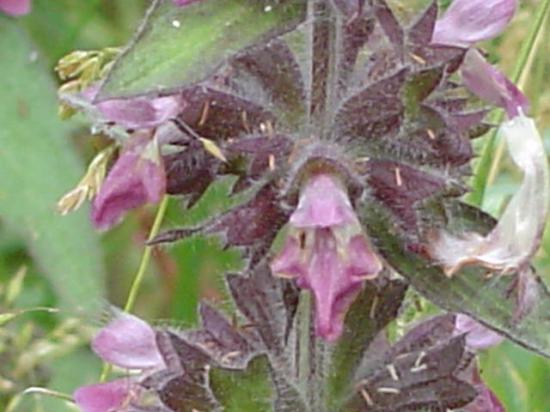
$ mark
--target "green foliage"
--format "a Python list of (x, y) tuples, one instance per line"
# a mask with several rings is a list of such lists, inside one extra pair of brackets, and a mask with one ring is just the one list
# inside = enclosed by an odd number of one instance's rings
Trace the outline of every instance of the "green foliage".
[(211, 376), (211, 384), (216, 397), (224, 406), (227, 412), (267, 412), (271, 410), (271, 387), (269, 384), (268, 365), (265, 358), (261, 357), (254, 360), (245, 371), (230, 371), (214, 370)]
[(7, 226), (26, 240), (29, 249), (52, 284), (60, 300), (61, 307), (73, 311), (77, 308), (88, 310), (104, 296), (103, 281), (104, 271), (97, 236), (93, 233), (84, 212), (64, 219), (55, 212), (56, 200), (78, 180), (82, 168), (67, 138), (71, 128), (57, 119), (54, 87), (37, 53), (23, 33), (14, 22), (0, 16), (0, 88), (2, 92), (0, 96), (0, 125), (0, 194), (0, 215)]
[(137, 36), (134, 42), (115, 66), (101, 92), (99, 98), (104, 99), (111, 97), (131, 96), (156, 91), (167, 91), (183, 84), (193, 83), (200, 80), (217, 68), (227, 57), (252, 44), (266, 34), (276, 31), (283, 31), (288, 27), (301, 21), (305, 10), (305, 2), (287, 2), (283, 4), (253, 0), (248, 1), (236, 0), (214, 0), (198, 3), (181, 9), (173, 5), (171, 0), (156, 0), (149, 13), (149, 17)]

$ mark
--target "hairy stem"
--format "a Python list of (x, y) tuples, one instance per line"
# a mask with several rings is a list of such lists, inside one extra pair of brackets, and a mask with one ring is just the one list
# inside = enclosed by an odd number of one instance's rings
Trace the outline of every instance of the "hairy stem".
[[(152, 251), (152, 247), (146, 245), (143, 252), (141, 260), (130, 289), (124, 309), (125, 312), (132, 312), (136, 299), (138, 293), (144, 278), (145, 273), (150, 263)], [(165, 195), (162, 200), (157, 210), (156, 216), (148, 237), (148, 241), (154, 239), (158, 234), (166, 212), (169, 201), (169, 196)], [(111, 369), (110, 364), (104, 363), (100, 379), (101, 383), (107, 379)]]
[[(493, 129), (488, 137), (486, 142), (483, 148), (481, 157), (475, 169), (472, 185), (472, 191), (466, 199), (472, 204), (478, 206), (482, 205), (487, 188), (491, 183), (489, 176), (495, 174), (501, 159), (499, 155), (494, 156), (497, 133), (497, 129)], [(535, 44), (540, 32), (542, 31), (543, 24), (550, 9), (550, 0), (543, 0), (537, 9), (535, 21), (526, 40), (523, 44), (511, 80), (516, 84), (524, 74), (531, 56), (536, 52), (535, 48)], [(491, 116), (491, 123), (501, 123), (504, 117), (504, 113), (500, 110)]]
[(310, 335), (311, 313), (311, 298), (310, 294), (306, 292), (302, 292), (300, 298), (297, 316), (298, 344), (298, 358), (297, 362), (298, 374), (298, 381), (300, 384), (302, 391), (307, 392), (309, 386), (310, 352)]

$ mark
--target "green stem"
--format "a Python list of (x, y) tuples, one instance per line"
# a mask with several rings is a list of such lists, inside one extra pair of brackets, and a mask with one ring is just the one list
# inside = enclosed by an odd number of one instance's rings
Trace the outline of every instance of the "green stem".
[[(488, 137), (485, 145), (483, 148), (481, 157), (475, 169), (472, 185), (472, 191), (467, 198), (470, 203), (477, 206), (482, 206), (486, 190), (490, 182), (488, 178), (492, 170), (494, 171), (500, 161), (500, 156), (493, 157), (497, 135), (497, 130), (495, 127)], [(531, 56), (535, 51), (534, 45), (550, 8), (550, 0), (543, 0), (540, 4), (537, 10), (535, 20), (527, 39), (522, 46), (517, 63), (511, 78), (513, 83), (517, 83), (522, 76)], [(501, 110), (491, 115), (491, 123), (499, 124), (504, 119), (504, 112)], [(492, 165), (493, 161), (496, 164)]]
[[(153, 248), (149, 246), (145, 246), (144, 252), (137, 272), (134, 278), (124, 309), (125, 312), (132, 312), (138, 292), (149, 264)], [(162, 222), (164, 218), (168, 204), (169, 196), (164, 196), (157, 211), (154, 222), (149, 235), (148, 242), (157, 236)]]
[[(135, 275), (123, 310), (128, 313), (132, 311), (143, 280), (150, 261), (153, 247), (145, 246), (143, 254), (137, 271)], [(166, 213), (169, 200), (169, 196), (164, 196), (158, 208), (153, 225), (152, 226), (148, 238), (149, 241), (156, 237), (159, 233), (160, 227)], [(100, 378), (100, 382), (104, 382), (107, 378), (111, 370), (111, 364), (104, 363), (103, 369)]]

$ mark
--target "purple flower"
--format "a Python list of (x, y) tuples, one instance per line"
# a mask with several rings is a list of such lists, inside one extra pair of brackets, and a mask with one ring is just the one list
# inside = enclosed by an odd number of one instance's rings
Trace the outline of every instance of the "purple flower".
[(526, 97), (504, 74), (486, 61), (479, 51), (472, 49), (466, 53), (463, 65), (461, 67), (461, 73), (465, 86), (476, 95), (482, 99), (505, 109), (510, 119), (519, 115), (521, 110), (524, 114), (528, 109), (529, 103)]
[[(120, 367), (145, 371), (152, 371), (162, 369), (165, 365), (156, 343), (155, 332), (146, 322), (132, 315), (125, 313), (121, 313), (97, 334), (92, 343), (92, 348), (100, 358), (107, 362)], [(104, 412), (119, 411), (133, 399), (139, 396), (140, 387), (130, 379), (118, 379), (110, 382), (85, 386), (76, 390), (74, 394), (75, 402), (83, 412)]]
[(466, 345), (471, 351), (483, 350), (500, 344), (504, 339), (504, 337), (493, 331), (487, 328), (470, 317), (462, 314), (456, 314), (455, 327), (454, 333), (458, 335), (466, 333)]
[(281, 251), (271, 264), (272, 271), (276, 276), (296, 278), (298, 286), (312, 291), (316, 304), (316, 333), (328, 341), (334, 341), (342, 334), (344, 317), (349, 307), (359, 292), (365, 279), (374, 278), (382, 268), (381, 261), (372, 250), (361, 228), (345, 189), (336, 176), (325, 174), (318, 174), (308, 179), (302, 189), (298, 206), (290, 218), (290, 227), (286, 242)]
[(127, 402), (132, 392), (132, 383), (127, 379), (120, 379), (109, 382), (91, 385), (82, 387), (76, 390), (73, 395), (76, 404), (82, 412), (109, 412), (121, 410)]
[(517, 0), (454, 0), (449, 7), (443, 17), (436, 22), (432, 39), (433, 44), (468, 48), (479, 42), (493, 38), (499, 35), (509, 23), (515, 13), (517, 6)]
[(145, 133), (132, 138), (110, 171), (98, 194), (93, 203), (92, 214), (92, 221), (99, 230), (106, 230), (119, 222), (127, 211), (147, 203), (156, 203), (160, 201), (166, 190), (166, 175), (156, 139), (149, 139)]
[[(185, 103), (177, 96), (166, 96), (156, 98), (138, 97), (127, 99), (113, 99), (100, 102), (94, 104), (105, 121), (115, 123), (127, 129), (147, 129), (154, 128), (177, 116), (185, 107)], [(82, 92), (82, 96), (89, 102), (93, 102), (96, 97), (100, 87), (96, 84)]]
[(95, 353), (107, 362), (123, 368), (136, 369), (142, 370), (152, 368), (162, 367), (164, 362), (156, 344), (156, 339), (154, 330), (144, 321), (132, 315), (125, 313), (121, 313), (117, 317), (98, 333), (92, 342), (92, 347)]
[(128, 100), (110, 100), (97, 104), (97, 106), (106, 119), (129, 129), (153, 128), (175, 117), (181, 111), (182, 105), (180, 99), (170, 96), (151, 99), (141, 97)]
[(31, 9), (31, 0), (0, 0), (0, 12), (2, 12), (12, 16), (21, 16), (29, 13)]

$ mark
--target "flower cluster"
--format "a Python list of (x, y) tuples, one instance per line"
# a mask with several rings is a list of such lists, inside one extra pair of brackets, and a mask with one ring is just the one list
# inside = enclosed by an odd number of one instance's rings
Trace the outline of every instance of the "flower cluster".
[[(278, 394), (295, 391), (296, 362), (285, 357), (299, 345), (303, 332), (295, 320), (301, 289), (311, 293), (314, 301), (314, 333), (326, 345), (335, 345), (359, 333), (347, 325), (348, 320), (371, 316), (379, 332), (397, 313), (407, 285), (394, 277), (400, 262), (424, 259), (426, 272), (438, 266), (438, 286), (447, 287), (448, 277), (469, 264), (516, 275), (520, 299), (515, 313), (493, 325), (487, 314), (465, 306), (464, 311), (495, 328), (523, 319), (540, 294), (528, 263), (539, 246), (549, 206), (549, 172), (541, 140), (532, 120), (527, 117), (528, 99), (504, 74), (487, 62), (476, 44), (501, 34), (517, 10), (516, 0), (455, 0), (440, 18), (435, 1), (411, 24), (403, 25), (384, 1), (338, 0), (319, 3), (311, 20), (298, 19), (216, 64), (202, 80), (153, 95), (104, 99), (100, 82), (61, 98), (90, 115), (96, 127), (113, 137), (120, 153), (106, 176), (91, 169), (81, 183), (87, 188), (71, 192), (93, 197), (92, 220), (98, 229), (106, 230), (119, 223), (128, 211), (170, 195), (185, 197), (190, 208), (216, 179), (229, 175), (235, 178), (231, 194), (241, 193), (244, 202), (198, 226), (168, 230), (150, 242), (158, 244), (197, 234), (220, 234), (226, 246), (240, 248), (246, 263), (242, 273), (227, 275), (227, 283), (238, 308), (253, 330), (245, 337), (214, 315), (217, 333), (203, 331), (186, 337), (185, 350), (194, 345), (209, 353), (206, 365), (224, 368), (235, 357), (246, 356), (237, 369), (258, 353), (266, 355)], [(351, 399), (388, 409), (392, 399), (406, 409), (417, 405), (415, 396), (401, 396), (402, 389), (414, 392), (428, 387), (441, 398), (420, 402), (419, 407), (452, 409), (467, 405), (468, 412), (504, 410), (481, 380), (476, 364), (461, 371), (467, 353), (496, 344), (501, 338), (465, 315), (452, 315), (451, 326), (439, 340), (426, 338), (417, 328), (385, 352), (389, 377), (374, 365), (358, 386), (361, 397)], [(465, 208), (458, 198), (467, 191), (466, 181), (473, 152), (470, 140), (484, 133), (486, 109), (473, 109), (468, 99), (455, 96), (455, 73), (460, 75), (464, 87), (487, 103), (504, 109), (510, 118), (499, 127), (513, 159), (524, 174), (524, 181), (497, 224), (483, 215), (461, 214), (470, 227), (491, 226), (488, 230), (451, 230), (448, 221)], [(158, 337), (148, 325), (128, 315), (121, 315), (95, 338), (92, 347), (105, 362), (139, 371), (139, 376), (79, 389), (74, 399), (85, 412), (125, 411), (145, 386), (169, 397), (162, 400), (168, 408), (174, 394), (149, 376), (165, 368), (166, 356), (158, 351)], [(173, 5), (203, 16), (202, 2), (175, 0)], [(200, 374), (206, 404), (219, 406)], [(282, 0), (264, 7), (265, 14), (291, 6)], [(334, 39), (326, 24), (343, 24)], [(395, 379), (395, 364), (411, 381)], [(445, 384), (456, 385), (457, 397), (445, 393)], [(422, 373), (426, 368), (437, 375), (441, 385)], [(205, 344), (205, 334), (216, 337), (215, 344)], [(281, 248), (275, 247), (278, 234), (285, 236)], [(400, 273), (420, 290), (412, 275)], [(225, 355), (211, 354), (215, 346)], [(183, 348), (176, 356), (187, 360)], [(337, 60), (330, 50), (341, 50)], [(357, 368), (365, 360), (356, 357)]]
[(147, 374), (163, 368), (165, 364), (157, 346), (155, 332), (147, 323), (134, 316), (126, 314), (119, 314), (104, 328), (98, 333), (92, 342), (92, 348), (97, 355), (107, 363), (122, 368), (139, 371), (141, 375), (135, 375), (105, 383), (96, 384), (79, 388), (74, 395), (75, 402), (83, 412), (104, 412), (125, 410), (135, 399), (139, 399), (141, 389), (137, 382)]

